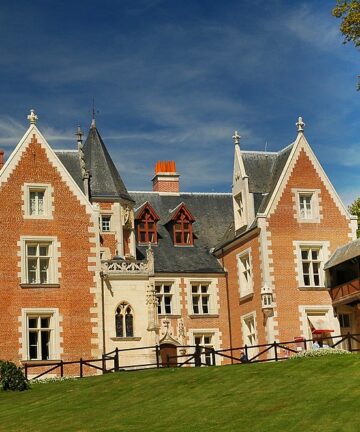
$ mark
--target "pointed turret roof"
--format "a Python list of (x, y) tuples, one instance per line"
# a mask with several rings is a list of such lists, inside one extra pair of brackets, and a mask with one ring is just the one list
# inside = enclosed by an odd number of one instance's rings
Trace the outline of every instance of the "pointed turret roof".
[(105, 145), (98, 131), (94, 119), (90, 128), (89, 133), (83, 148), (86, 166), (86, 169), (90, 171), (90, 190), (91, 198), (106, 199), (115, 199), (113, 200), (124, 199), (133, 202), (124, 184), (114, 163), (111, 158)]

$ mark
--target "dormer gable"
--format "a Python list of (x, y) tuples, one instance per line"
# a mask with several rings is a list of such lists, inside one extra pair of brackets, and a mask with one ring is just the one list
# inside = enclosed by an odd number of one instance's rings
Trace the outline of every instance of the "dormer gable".
[(154, 209), (148, 201), (147, 201), (138, 208), (135, 212), (135, 218), (136, 234), (138, 243), (148, 243), (157, 244), (157, 229), (156, 225), (160, 218)]
[(192, 224), (195, 222), (195, 218), (185, 204), (186, 203), (181, 202), (177, 207), (170, 212), (170, 215), (166, 224), (170, 225), (172, 229), (173, 240), (173, 244), (179, 246), (192, 246), (194, 242), (194, 237)]

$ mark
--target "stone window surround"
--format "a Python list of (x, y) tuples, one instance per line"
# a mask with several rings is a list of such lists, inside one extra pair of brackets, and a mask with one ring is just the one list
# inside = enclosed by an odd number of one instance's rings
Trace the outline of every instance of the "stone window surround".
[(179, 281), (175, 280), (176, 279), (162, 278), (156, 278), (154, 282), (154, 286), (159, 285), (170, 285), (171, 287), (172, 299), (171, 303), (171, 307), (172, 311), (171, 314), (163, 313), (165, 314), (159, 314), (160, 318), (161, 317), (169, 316), (167, 317), (179, 316), (181, 315), (180, 300), (180, 296)]
[[(29, 341), (28, 338), (28, 316), (51, 316), (51, 321), (52, 333), (50, 339), (50, 360), (56, 360), (60, 359), (60, 341), (61, 343), (60, 334), (60, 327), (59, 323), (60, 321), (59, 312), (59, 308), (21, 308), (21, 337), (20, 339), (22, 343), (21, 356), (23, 361), (29, 361), (28, 348)], [(31, 360), (34, 361), (43, 361), (41, 360)]]
[[(240, 252), (236, 255), (238, 278), (239, 291), (240, 301), (247, 297), (253, 295), (254, 291), (253, 273), (252, 260), (252, 251), (250, 247)], [(241, 282), (244, 280), (243, 273), (243, 268), (242, 259), (246, 257), (247, 255), (249, 258), (250, 271), (251, 279), (249, 283), (246, 283), (248, 289), (244, 290), (242, 287), (243, 283)]]
[[(294, 207), (295, 215), (297, 222), (302, 223), (320, 223), (321, 216), (320, 195), (320, 189), (293, 188), (292, 187), (292, 192), (294, 195), (295, 206)], [(302, 218), (300, 210), (300, 195), (312, 195), (311, 203), (312, 211), (312, 218)]]
[[(249, 332), (247, 331), (248, 325), (245, 323), (251, 319), (253, 320), (254, 329), (255, 343), (250, 345), (256, 345), (258, 344), (258, 339), (257, 320), (256, 311), (251, 311), (253, 312), (250, 312), (240, 316), (241, 323), (241, 327), (243, 342), (244, 345), (248, 345), (248, 340)], [(255, 349), (252, 349), (251, 355), (256, 355), (258, 352), (258, 348), (253, 348)]]
[[(198, 278), (189, 278), (185, 281), (187, 289), (187, 298), (188, 312), (191, 318), (196, 317), (212, 317), (217, 316), (218, 312), (218, 304), (217, 287), (215, 281), (207, 278), (202, 279)], [(208, 305), (209, 310), (207, 314), (201, 314), (203, 313), (195, 314), (193, 313), (192, 292), (192, 285), (200, 284), (207, 285), (208, 287), (209, 300)]]
[[(22, 204), (23, 216), (26, 219), (53, 219), (54, 202), (53, 197), (53, 188), (51, 184), (45, 183), (24, 183), (22, 186), (22, 198), (23, 206)], [(34, 215), (30, 214), (30, 191), (44, 191), (44, 214), (40, 215)]]

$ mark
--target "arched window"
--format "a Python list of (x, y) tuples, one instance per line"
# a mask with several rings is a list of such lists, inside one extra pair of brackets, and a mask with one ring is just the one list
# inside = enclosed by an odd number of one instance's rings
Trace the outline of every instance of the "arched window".
[(117, 307), (115, 315), (115, 321), (116, 337), (120, 338), (125, 337), (134, 337), (133, 312), (131, 307), (128, 303), (124, 302)]

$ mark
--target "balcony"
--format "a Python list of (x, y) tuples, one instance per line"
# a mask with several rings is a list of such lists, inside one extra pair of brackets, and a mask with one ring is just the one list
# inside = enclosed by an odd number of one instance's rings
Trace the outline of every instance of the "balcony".
[(330, 290), (330, 294), (334, 306), (342, 304), (346, 304), (351, 303), (355, 301), (360, 302), (360, 277), (344, 283), (331, 288)]
[(153, 250), (149, 247), (146, 252), (146, 259), (142, 260), (128, 259), (115, 259), (103, 261), (101, 262), (102, 272), (102, 276), (107, 279), (138, 278), (147, 278), (154, 274), (154, 261)]

